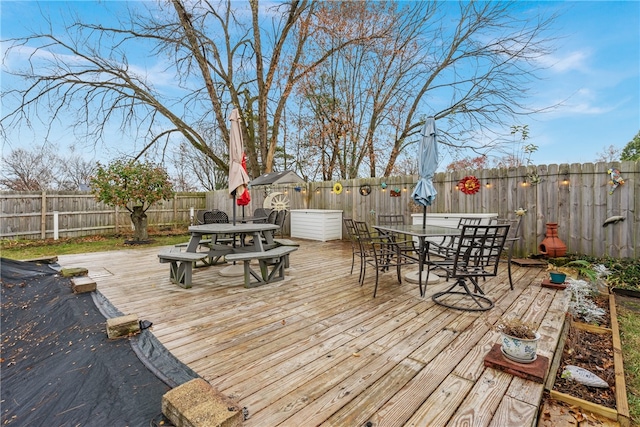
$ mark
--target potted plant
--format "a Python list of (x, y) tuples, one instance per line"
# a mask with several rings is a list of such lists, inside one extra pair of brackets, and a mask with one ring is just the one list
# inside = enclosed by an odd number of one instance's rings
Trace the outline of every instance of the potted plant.
[(582, 277), (592, 283), (596, 283), (598, 279), (598, 273), (590, 262), (582, 259), (578, 259), (569, 262), (563, 266), (566, 267), (571, 268), (577, 271), (579, 277)]
[(501, 349), (504, 356), (509, 359), (521, 363), (531, 363), (537, 359), (537, 344), (540, 339), (540, 335), (535, 324), (529, 322), (525, 322), (517, 318), (509, 318), (507, 319), (502, 319), (497, 323), (496, 328), (501, 334)]
[(576, 259), (560, 265), (551, 264), (553, 265), (549, 271), (551, 283), (558, 284), (564, 283), (568, 272), (578, 277), (581, 277), (590, 282), (597, 283), (598, 273), (590, 262), (582, 259)]
[(564, 283), (566, 278), (566, 274), (562, 272), (555, 270), (551, 270), (550, 272), (549, 270), (551, 284), (552, 283), (557, 284), (562, 284)]

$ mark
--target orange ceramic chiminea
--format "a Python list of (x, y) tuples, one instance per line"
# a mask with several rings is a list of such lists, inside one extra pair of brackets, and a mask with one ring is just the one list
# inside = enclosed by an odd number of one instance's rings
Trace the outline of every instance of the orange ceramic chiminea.
[(539, 249), (540, 253), (548, 257), (561, 257), (565, 255), (567, 250), (566, 246), (558, 236), (557, 232), (558, 224), (556, 223), (547, 223), (546, 226), (547, 227), (545, 239), (539, 244)]

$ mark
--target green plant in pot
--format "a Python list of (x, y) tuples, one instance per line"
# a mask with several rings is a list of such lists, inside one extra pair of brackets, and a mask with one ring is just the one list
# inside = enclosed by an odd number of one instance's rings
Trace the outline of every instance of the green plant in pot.
[(519, 363), (531, 363), (537, 359), (537, 346), (540, 339), (540, 335), (537, 331), (537, 326), (532, 323), (523, 321), (517, 318), (509, 318), (507, 319), (501, 319), (496, 325), (496, 330), (501, 333), (501, 350), (504, 356), (509, 359)]
[(549, 270), (551, 284), (552, 283), (557, 284), (562, 284), (564, 283), (566, 278), (566, 274), (562, 272), (555, 270), (551, 270), (550, 272)]
[(598, 274), (591, 263), (585, 260), (579, 259), (571, 261), (564, 265), (564, 267), (572, 268), (577, 271), (579, 277), (581, 277), (591, 282), (596, 283), (598, 278)]
[(595, 284), (598, 278), (598, 274), (591, 263), (582, 259), (577, 259), (561, 264), (552, 264), (553, 266), (549, 271), (550, 277), (550, 281), (555, 284), (563, 284), (568, 273), (584, 279)]

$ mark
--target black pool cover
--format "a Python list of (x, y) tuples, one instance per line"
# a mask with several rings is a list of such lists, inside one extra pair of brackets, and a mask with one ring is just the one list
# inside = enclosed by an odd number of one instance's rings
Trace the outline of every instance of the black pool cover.
[[(119, 315), (98, 293), (72, 294), (70, 279), (61, 277), (53, 267), (1, 258), (0, 262), (1, 278), (1, 397), (2, 425), (29, 426), (136, 426), (172, 425), (161, 415), (161, 398), (171, 388), (197, 376), (172, 357), (147, 329), (135, 337), (112, 340), (107, 339), (105, 316)], [(150, 323), (142, 321), (143, 326)]]

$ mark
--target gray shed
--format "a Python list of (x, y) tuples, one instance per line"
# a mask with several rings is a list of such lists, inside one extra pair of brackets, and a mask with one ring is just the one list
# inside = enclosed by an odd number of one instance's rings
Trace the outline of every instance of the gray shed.
[(300, 184), (304, 183), (304, 179), (292, 171), (282, 171), (278, 172), (266, 173), (250, 181), (250, 187), (253, 187), (262, 185), (285, 184)]

